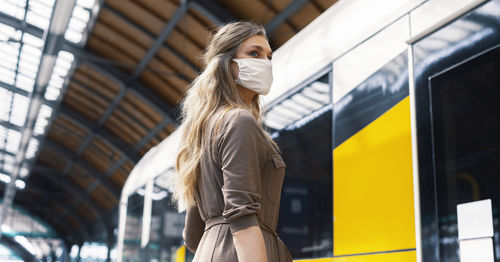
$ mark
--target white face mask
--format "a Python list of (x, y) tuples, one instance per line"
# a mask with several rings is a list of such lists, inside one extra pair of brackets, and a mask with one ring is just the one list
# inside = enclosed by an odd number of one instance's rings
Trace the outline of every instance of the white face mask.
[(241, 59), (234, 58), (233, 60), (238, 64), (239, 72), (238, 78), (236, 79), (236, 83), (261, 95), (265, 95), (269, 93), (273, 79), (272, 72), (272, 63), (269, 59), (247, 58), (239, 58)]

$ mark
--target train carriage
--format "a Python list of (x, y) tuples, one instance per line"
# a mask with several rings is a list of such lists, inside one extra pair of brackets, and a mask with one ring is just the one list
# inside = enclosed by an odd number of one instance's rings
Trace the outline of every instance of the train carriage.
[[(280, 147), (287, 166), (282, 194), (278, 232), (297, 261), (426, 261), (500, 261), (499, 213), (500, 195), (500, 51), (500, 1), (455, 1), (447, 0), (363, 1), (352, 0), (338, 2), (276, 51), (273, 56), (274, 82), (270, 94), (265, 97), (266, 110), (264, 125)], [(126, 241), (131, 229), (130, 221), (142, 221), (142, 243), (144, 249), (155, 245), (154, 237), (149, 236), (160, 228), (151, 230), (151, 214), (159, 211), (160, 202), (167, 203), (168, 197), (155, 201), (150, 197), (165, 188), (172, 171), (177, 132), (149, 152), (133, 171), (124, 189), (120, 203), (119, 258), (135, 245)], [(172, 235), (170, 256), (179, 261), (190, 261), (193, 255), (187, 254), (180, 237), (183, 216), (158, 214), (163, 233), (170, 221), (178, 221), (168, 233)], [(144, 208), (133, 215), (128, 206), (139, 192), (143, 192)], [(466, 222), (490, 215), (491, 219), (475, 228)]]

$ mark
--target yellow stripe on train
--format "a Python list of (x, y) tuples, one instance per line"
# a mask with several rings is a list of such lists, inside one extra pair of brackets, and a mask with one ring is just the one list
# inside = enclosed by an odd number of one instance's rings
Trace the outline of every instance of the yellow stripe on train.
[[(409, 97), (406, 97), (391, 109), (340, 145), (333, 152), (334, 180), (334, 256), (390, 251), (415, 248), (414, 208), (412, 170), (410, 112)], [(394, 261), (414, 261), (414, 255), (395, 254), (386, 256)], [(366, 259), (345, 257), (335, 259), (334, 261), (380, 261), (370, 255), (365, 255)], [(399, 255), (408, 259), (400, 260)]]

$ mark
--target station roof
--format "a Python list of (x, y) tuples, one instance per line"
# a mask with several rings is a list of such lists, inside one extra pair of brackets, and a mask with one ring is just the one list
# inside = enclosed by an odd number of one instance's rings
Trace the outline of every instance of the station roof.
[[(38, 0), (21, 1), (5, 0), (0, 6), (0, 44), (3, 58), (0, 65), (0, 180), (7, 184), (15, 171), (19, 174), (16, 183), (18, 189), (14, 203), (37, 215), (53, 227), (66, 242), (74, 243), (101, 239), (116, 226), (118, 205), (121, 189), (134, 166), (147, 151), (172, 133), (175, 129), (176, 109), (189, 84), (203, 68), (199, 58), (206, 46), (210, 29), (220, 24), (240, 19), (256, 21), (266, 26), (272, 48), (277, 49), (337, 1), (335, 0), (257, 0), (253, 1), (209, 0), (77, 0), (63, 34), (51, 37), (50, 30), (54, 7), (63, 0), (42, 1)], [(39, 93), (37, 84), (46, 69), (43, 59), (48, 43), (55, 45), (53, 66), (47, 76), (47, 84), (40, 86), (44, 93)], [(37, 95), (41, 97), (41, 106), (34, 116), (29, 115)], [(24, 150), (22, 161), (15, 162), (20, 150)], [(2, 186), (0, 190), (4, 194), (6, 186)]]

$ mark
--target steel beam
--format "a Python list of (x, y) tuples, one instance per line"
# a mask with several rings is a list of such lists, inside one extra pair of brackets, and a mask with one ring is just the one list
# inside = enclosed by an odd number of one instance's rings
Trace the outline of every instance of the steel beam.
[(25, 32), (35, 36), (41, 39), (43, 39), (44, 30), (35, 26), (18, 19), (14, 17), (8, 15), (4, 13), (0, 12), (0, 23), (2, 23), (14, 28), (17, 30), (21, 30)]
[(223, 24), (223, 21), (216, 15), (204, 7), (204, 6), (197, 2), (194, 1), (189, 4), (191, 4), (191, 8), (195, 10), (201, 14), (209, 20), (215, 25), (219, 25)]
[(184, 16), (188, 10), (189, 6), (188, 0), (182, 0), (179, 6), (175, 12), (154, 42), (140, 62), (133, 73), (129, 81), (132, 82), (141, 74), (147, 65), (156, 54), (158, 50), (162, 47), (166, 39), (171, 33), (179, 22)]
[(266, 32), (269, 34), (271, 33), (291, 16), (301, 9), (300, 8), (304, 6), (309, 0), (294, 0), (278, 14), (269, 22), (265, 25)]
[[(223, 23), (231, 22), (236, 20), (236, 18), (229, 12), (215, 1), (209, 0), (196, 0), (197, 3), (213, 16)], [(207, 16), (207, 18), (209, 18), (210, 19), (211, 18)], [(203, 11), (202, 14), (204, 13)]]
[[(16, 93), (27, 97), (31, 94), (30, 93), (22, 89), (20, 89), (16, 87), (5, 83), (0, 81), (0, 87), (1, 87), (11, 92)], [(1, 16), (1, 11), (0, 14)]]
[[(95, 179), (100, 181), (100, 183), (104, 186), (118, 199), (121, 193), (119, 189), (114, 185), (109, 182), (105, 177), (105, 176), (83, 161), (79, 159), (75, 161), (75, 164), (86, 171), (91, 176)], [(71, 159), (75, 159), (77, 158), (74, 153), (55, 143), (47, 139), (45, 142), (45, 146), (61, 155), (62, 157)], [(59, 172), (59, 176), (64, 177), (60, 174), (63, 172)]]

